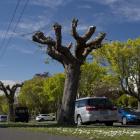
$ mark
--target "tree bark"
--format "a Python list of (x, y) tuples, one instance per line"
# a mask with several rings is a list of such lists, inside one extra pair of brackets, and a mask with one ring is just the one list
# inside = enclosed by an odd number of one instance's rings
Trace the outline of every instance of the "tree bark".
[(140, 101), (138, 99), (138, 106), (137, 110), (140, 111)]
[(9, 102), (9, 108), (8, 121), (14, 122), (15, 118), (13, 117), (15, 116), (14, 113), (14, 102)]
[(62, 103), (59, 111), (58, 112), (58, 123), (60, 124), (73, 125), (74, 123), (74, 117), (75, 101), (77, 95), (77, 91), (79, 82), (80, 72), (80, 64), (76, 64), (74, 65), (70, 64), (65, 66), (65, 70), (66, 76), (64, 89)]

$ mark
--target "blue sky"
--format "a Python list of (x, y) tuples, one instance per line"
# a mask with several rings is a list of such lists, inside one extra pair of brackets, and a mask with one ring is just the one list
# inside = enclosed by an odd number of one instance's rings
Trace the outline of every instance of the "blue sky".
[(32, 34), (26, 35), (24, 37), (21, 35), (28, 33), (39, 30), (43, 31), (47, 35), (55, 36), (52, 29), (52, 24), (55, 22), (59, 22), (63, 27), (63, 43), (65, 44), (74, 41), (70, 35), (70, 28), (71, 20), (75, 17), (79, 19), (78, 29), (80, 33), (84, 33), (88, 27), (88, 26), (95, 25), (97, 28), (96, 34), (97, 33), (102, 31), (107, 33), (107, 39), (115, 41), (115, 40), (124, 41), (129, 38), (134, 39), (140, 36), (140, 0), (29, 0), (28, 4), (19, 23), (17, 24), (18, 19), (27, 0), (21, 0), (13, 21), (11, 25), (7, 34), (6, 33), (7, 29), (15, 8), (18, 0), (1, 0), (0, 3), (0, 80), (26, 80), (32, 78), (34, 74), (39, 73), (48, 72), (52, 73), (62, 72), (63, 68), (60, 64), (55, 61), (50, 61), (49, 65), (44, 63), (48, 57), (36, 44), (31, 41)]

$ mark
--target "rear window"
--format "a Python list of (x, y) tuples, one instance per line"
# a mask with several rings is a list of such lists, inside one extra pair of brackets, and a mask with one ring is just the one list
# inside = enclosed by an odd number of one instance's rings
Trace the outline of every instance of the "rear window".
[(28, 109), (24, 108), (16, 108), (15, 111), (15, 113), (28, 113)]
[(105, 107), (112, 107), (113, 105), (111, 101), (109, 99), (105, 98), (97, 98), (93, 99), (88, 99), (88, 105), (91, 106)]
[(87, 101), (89, 101), (87, 99), (83, 99), (83, 100), (76, 101), (75, 106), (78, 107), (83, 107), (87, 105)]

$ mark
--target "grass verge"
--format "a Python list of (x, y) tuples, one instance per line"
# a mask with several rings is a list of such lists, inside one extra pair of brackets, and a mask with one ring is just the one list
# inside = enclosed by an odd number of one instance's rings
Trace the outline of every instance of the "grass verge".
[(95, 140), (131, 140), (139, 140), (140, 138), (140, 128), (134, 128), (120, 127), (116, 127), (98, 126), (93, 126), (85, 127), (87, 126), (77, 127), (61, 127), (55, 124), (43, 123), (7, 123), (8, 124), (5, 123), (1, 124), (0, 125), (0, 126), (7, 127), (13, 127), (27, 131), (40, 132), (48, 133), (53, 135), (57, 135), (72, 136), (79, 137), (84, 139)]

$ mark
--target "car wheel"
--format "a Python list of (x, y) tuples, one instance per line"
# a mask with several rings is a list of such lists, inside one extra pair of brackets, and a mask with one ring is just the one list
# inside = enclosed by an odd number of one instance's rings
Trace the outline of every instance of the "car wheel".
[(42, 117), (39, 121), (40, 122), (45, 120), (43, 119)]
[(77, 119), (77, 123), (78, 127), (80, 125), (82, 125), (82, 119), (80, 115), (78, 115)]
[(112, 121), (110, 122), (106, 122), (105, 125), (108, 126), (113, 126), (113, 122)]
[(123, 125), (127, 125), (127, 118), (125, 117), (122, 118), (122, 123)]

